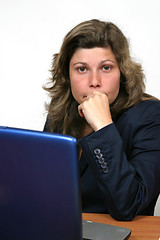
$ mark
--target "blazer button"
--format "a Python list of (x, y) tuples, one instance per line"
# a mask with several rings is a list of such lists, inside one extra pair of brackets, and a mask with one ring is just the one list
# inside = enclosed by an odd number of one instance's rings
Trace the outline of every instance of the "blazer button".
[(101, 163), (101, 166), (104, 170), (107, 166), (107, 163), (106, 162), (102, 162), (104, 163)]
[(101, 153), (100, 154), (96, 154), (96, 157), (99, 159), (101, 159), (103, 156)]
[(94, 152), (96, 155), (101, 153), (100, 149), (95, 149)]
[(103, 172), (106, 173), (108, 173), (109, 169), (108, 170), (108, 166), (105, 168), (103, 168)]
[(104, 163), (104, 158), (99, 158), (98, 161), (100, 164)]

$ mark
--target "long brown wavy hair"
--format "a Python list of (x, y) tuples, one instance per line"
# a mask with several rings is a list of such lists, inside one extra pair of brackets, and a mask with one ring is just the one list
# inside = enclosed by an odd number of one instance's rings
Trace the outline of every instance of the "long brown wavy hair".
[(51, 71), (52, 76), (49, 83), (49, 86), (45, 86), (44, 89), (49, 92), (51, 100), (47, 106), (49, 127), (51, 132), (57, 132), (73, 136), (78, 139), (80, 137), (86, 121), (78, 115), (78, 104), (73, 97), (71, 91), (69, 73), (69, 63), (75, 51), (79, 48), (110, 47), (115, 55), (118, 63), (121, 74), (119, 94), (116, 99), (111, 105), (110, 107), (113, 120), (116, 120), (120, 115), (124, 111), (135, 104), (141, 101), (155, 98), (145, 93), (144, 76), (141, 65), (132, 60), (129, 50), (129, 45), (127, 39), (118, 27), (114, 24), (110, 22), (106, 22), (95, 19), (83, 22), (72, 29), (65, 37), (60, 50), (59, 54), (54, 54)]

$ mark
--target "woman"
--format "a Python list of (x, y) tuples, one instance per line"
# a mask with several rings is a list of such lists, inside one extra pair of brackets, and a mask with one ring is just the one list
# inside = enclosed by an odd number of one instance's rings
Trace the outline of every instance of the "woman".
[(149, 95), (144, 92), (144, 75), (140, 64), (135, 63), (130, 56), (128, 43), (126, 38), (116, 25), (109, 22), (103, 22), (95, 19), (81, 23), (71, 30), (65, 37), (61, 48), (59, 54), (55, 54), (53, 60), (51, 86), (45, 89), (50, 93), (51, 101), (48, 107), (48, 115), (44, 131), (61, 133), (73, 136), (78, 139), (79, 145), (80, 173), (81, 177), (82, 205), (83, 212), (108, 213), (114, 218), (118, 220), (131, 220), (137, 215), (153, 215), (156, 201), (160, 192), (160, 102), (155, 98)]

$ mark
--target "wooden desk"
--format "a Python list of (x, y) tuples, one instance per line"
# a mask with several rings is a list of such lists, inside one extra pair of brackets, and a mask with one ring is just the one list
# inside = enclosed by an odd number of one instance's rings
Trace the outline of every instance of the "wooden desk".
[(138, 216), (132, 221), (127, 222), (125, 221), (117, 221), (112, 218), (111, 217), (110, 215), (106, 214), (97, 214), (87, 213), (83, 213), (82, 216), (83, 220), (87, 220), (92, 221), (104, 223), (117, 226), (124, 227), (131, 229), (132, 231), (131, 235), (129, 239), (134, 240), (159, 240), (160, 236), (160, 216)]

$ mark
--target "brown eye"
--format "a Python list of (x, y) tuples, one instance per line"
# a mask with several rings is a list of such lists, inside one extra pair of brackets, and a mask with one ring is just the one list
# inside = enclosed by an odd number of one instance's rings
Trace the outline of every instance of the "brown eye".
[(110, 71), (112, 67), (109, 65), (105, 65), (101, 68), (106, 71)]
[(78, 71), (81, 72), (85, 72), (86, 71), (86, 67), (78, 67)]

